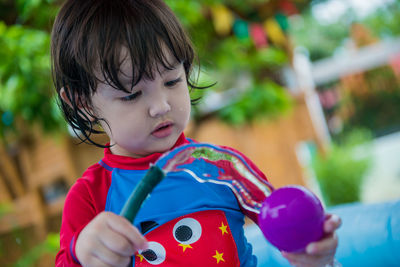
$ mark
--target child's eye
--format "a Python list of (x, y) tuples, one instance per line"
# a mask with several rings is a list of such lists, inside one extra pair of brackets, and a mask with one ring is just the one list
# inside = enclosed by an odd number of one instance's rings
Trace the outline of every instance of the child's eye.
[(131, 101), (135, 99), (139, 96), (141, 95), (141, 91), (137, 91), (139, 92), (136, 92), (132, 94), (120, 98), (121, 101)]
[(172, 87), (178, 83), (182, 81), (182, 80), (181, 78), (177, 78), (177, 79), (166, 82), (164, 85), (168, 87)]

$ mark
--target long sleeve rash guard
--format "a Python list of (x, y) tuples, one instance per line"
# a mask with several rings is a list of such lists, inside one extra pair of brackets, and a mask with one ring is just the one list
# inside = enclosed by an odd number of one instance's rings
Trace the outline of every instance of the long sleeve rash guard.
[[(200, 183), (185, 173), (174, 173), (160, 183), (146, 200), (137, 215), (133, 223), (146, 237), (149, 242), (149, 249), (133, 256), (133, 266), (220, 266), (224, 264), (228, 266), (256, 266), (256, 258), (252, 254), (252, 248), (245, 238), (243, 228), (245, 214), (255, 221), (256, 215), (243, 209), (229, 187), (210, 183)], [(56, 266), (80, 266), (79, 262), (75, 255), (75, 244), (81, 230), (97, 215), (103, 211), (110, 211), (119, 214), (123, 205), (138, 182), (143, 177), (150, 165), (156, 161), (163, 153), (157, 153), (141, 158), (133, 158), (111, 154), (110, 148), (106, 148), (102, 160), (87, 169), (71, 188), (65, 202), (60, 233), (60, 250), (56, 257)], [(186, 138), (182, 133), (174, 147), (195, 141)], [(262, 178), (267, 179), (264, 175), (248, 158), (241, 154), (246, 161)]]

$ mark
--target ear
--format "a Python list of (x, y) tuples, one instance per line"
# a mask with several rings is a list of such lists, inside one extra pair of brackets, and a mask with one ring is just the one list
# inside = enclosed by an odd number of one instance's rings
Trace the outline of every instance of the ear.
[(59, 94), (63, 102), (67, 103), (66, 104), (72, 108), (72, 105), (67, 95), (67, 93), (64, 87), (63, 86), (60, 90)]
[[(87, 112), (89, 111), (92, 115), (93, 113), (93, 109), (87, 106), (83, 106), (79, 101), (79, 98), (76, 94), (75, 96), (75, 103), (77, 103), (77, 106), (81, 112), (85, 114), (87, 117), (88, 119), (89, 117), (91, 122), (95, 121), (95, 118)], [(69, 106), (72, 108), (73, 107), (69, 98), (68, 97), (67, 88), (66, 90), (64, 86), (62, 89), (61, 87), (59, 94), (63, 102), (64, 102)]]

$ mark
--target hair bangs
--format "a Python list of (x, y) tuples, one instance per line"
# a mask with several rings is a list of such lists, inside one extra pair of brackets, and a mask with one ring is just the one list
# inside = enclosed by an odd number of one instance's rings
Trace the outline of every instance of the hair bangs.
[[(135, 85), (142, 79), (154, 79), (155, 70), (160, 73), (165, 69), (172, 70), (176, 65), (176, 63), (183, 63), (188, 78), (194, 57), (194, 52), (189, 39), (181, 27), (177, 27), (178, 21), (166, 5), (161, 5), (153, 3), (149, 1), (144, 5), (135, 1), (129, 1), (129, 5), (109, 4), (115, 8), (108, 8), (97, 14), (100, 18), (102, 12), (106, 13), (108, 18), (107, 23), (112, 23), (114, 27), (105, 27), (100, 29), (101, 34), (97, 35), (97, 47), (93, 50), (97, 51), (96, 56), (98, 60), (97, 66), (99, 66), (101, 77), (97, 77), (97, 82), (106, 82), (115, 89), (130, 92)], [(121, 82), (121, 74), (130, 77), (131, 88), (126, 88), (126, 82)], [(122, 73), (121, 65), (129, 63), (131, 69), (131, 73)], [(167, 56), (172, 54), (172, 59)], [(118, 31), (112, 29), (119, 29)]]

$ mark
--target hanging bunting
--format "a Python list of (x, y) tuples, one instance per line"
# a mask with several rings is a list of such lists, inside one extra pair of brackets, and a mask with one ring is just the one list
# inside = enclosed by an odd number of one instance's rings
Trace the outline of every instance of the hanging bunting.
[(250, 34), (255, 45), (257, 49), (267, 47), (268, 43), (267, 42), (267, 37), (265, 32), (263, 28), (260, 24), (254, 23), (250, 25)]
[(268, 18), (264, 23), (264, 29), (266, 33), (267, 31), (268, 36), (272, 42), (278, 45), (285, 45), (286, 43), (286, 37), (281, 28), (278, 22), (273, 18)]
[(287, 32), (287, 31), (289, 27), (289, 23), (287, 17), (286, 15), (285, 17), (285, 15), (281, 13), (277, 13), (275, 16), (275, 18), (281, 29), (285, 32)]
[(299, 13), (299, 12), (296, 6), (292, 1), (288, 0), (280, 0), (279, 3), (279, 7), (281, 10), (283, 12), (288, 16), (294, 15)]
[(249, 36), (249, 27), (247, 22), (243, 20), (239, 19), (236, 19), (233, 25), (233, 31), (236, 36), (240, 39), (247, 39)]
[(234, 17), (232, 13), (228, 8), (223, 5), (216, 5), (212, 7), (211, 6), (211, 10), (214, 27), (217, 34), (224, 36), (229, 34), (233, 25)]

